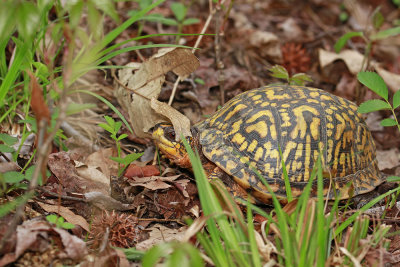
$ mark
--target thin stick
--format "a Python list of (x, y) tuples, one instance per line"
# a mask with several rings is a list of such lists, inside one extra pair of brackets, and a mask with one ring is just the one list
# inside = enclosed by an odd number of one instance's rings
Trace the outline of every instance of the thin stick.
[[(203, 35), (206, 31), (214, 15), (217, 11), (217, 9), (216, 8), (212, 8), (212, 1), (210, 1), (210, 13), (200, 33), (202, 35), (199, 35), (193, 48), (191, 52), (194, 54), (197, 49), (204, 35)], [(174, 99), (175, 93), (176, 95), (176, 90), (180, 80), (179, 76), (178, 79), (175, 81), (173, 89), (170, 97), (168, 103), (168, 105), (171, 105)], [(225, 0), (222, 0), (220, 5), (223, 5), (225, 2)]]

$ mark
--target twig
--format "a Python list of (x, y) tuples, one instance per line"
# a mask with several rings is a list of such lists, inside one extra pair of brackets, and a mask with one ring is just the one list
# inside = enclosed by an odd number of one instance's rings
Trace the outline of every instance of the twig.
[(143, 221), (158, 222), (175, 222), (181, 225), (187, 225), (181, 221), (182, 220), (176, 219), (167, 219), (151, 218), (138, 218), (139, 221)]
[(84, 136), (78, 131), (69, 124), (68, 122), (64, 121), (63, 123), (62, 121), (61, 127), (65, 133), (69, 136), (73, 136), (78, 138), (82, 143), (82, 144), (88, 148), (92, 148), (94, 151), (98, 151), (99, 149), (99, 147)]
[(88, 203), (88, 201), (86, 199), (82, 198), (67, 196), (60, 195), (59, 193), (55, 193), (46, 189), (42, 187), (36, 189), (47, 194), (51, 196), (65, 200), (75, 201)]
[(111, 74), (115, 81), (121, 86), (127, 90), (131, 91), (136, 94), (150, 101), (151, 101), (151, 99), (139, 93), (135, 90), (125, 85), (117, 78), (115, 73), (115, 69), (112, 69), (111, 72)]
[(220, 36), (221, 21), (222, 17), (221, 16), (221, 6), (217, 4), (216, 11), (217, 9), (216, 27), (215, 48), (215, 52), (217, 71), (217, 78), (219, 86), (220, 92), (220, 105), (224, 105), (225, 101), (224, 82), (225, 78), (222, 70), (224, 69), (224, 65), (221, 59), (221, 34)]
[[(212, 1), (210, 1), (209, 4), (210, 8), (210, 12), (208, 17), (201, 31), (191, 52), (194, 53), (197, 49), (204, 35), (203, 35), (206, 31), (214, 15), (217, 11), (217, 9), (216, 8), (212, 8)], [(175, 93), (176, 95), (176, 90), (179, 83), (179, 76), (178, 79), (175, 81), (173, 89), (170, 97), (168, 103), (168, 105), (171, 105), (174, 99)], [(220, 4), (221, 5), (225, 4), (225, 0), (222, 0)]]

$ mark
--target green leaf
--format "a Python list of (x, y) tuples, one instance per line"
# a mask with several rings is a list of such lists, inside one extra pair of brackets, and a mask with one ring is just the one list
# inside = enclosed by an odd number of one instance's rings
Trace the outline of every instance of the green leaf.
[(393, 109), (395, 109), (399, 107), (400, 105), (400, 90), (396, 91), (393, 97)]
[(372, 99), (374, 100), (370, 100), (363, 103), (359, 106), (358, 111), (360, 113), (367, 113), (375, 111), (383, 110), (387, 109), (391, 109), (391, 106), (387, 103), (381, 100), (377, 99)]
[(338, 53), (340, 52), (347, 42), (348, 40), (354, 37), (362, 37), (364, 36), (362, 32), (348, 32), (338, 39), (339, 40), (335, 43), (334, 48), (335, 52)]
[(372, 22), (375, 29), (377, 30), (382, 26), (384, 22), (384, 18), (381, 12), (380, 11), (380, 6), (378, 6), (374, 11), (372, 17)]
[(69, 12), (69, 24), (72, 29), (74, 29), (78, 26), (81, 19), (83, 10), (83, 6), (84, 2), (82, 1), (67, 1), (66, 4), (66, 8)]
[(92, 0), (95, 6), (113, 19), (114, 21), (119, 22), (119, 20), (118, 13), (117, 13), (113, 4), (113, 1), (109, 0)]
[(111, 133), (112, 134), (114, 133), (114, 129), (109, 125), (104, 123), (100, 123), (99, 125), (98, 123), (98, 126)]
[(293, 82), (297, 85), (303, 85), (307, 82), (311, 82), (313, 81), (311, 77), (308, 75), (304, 73), (298, 73), (289, 78), (291, 84)]
[(32, 64), (36, 69), (36, 74), (44, 77), (48, 77), (49, 76), (49, 72), (47, 66), (44, 64), (40, 62), (33, 62)]
[(114, 128), (115, 133), (119, 133), (118, 132), (120, 129), (122, 125), (122, 122), (121, 121), (117, 121), (116, 123), (115, 121)]
[(108, 124), (109, 125), (113, 128), (114, 128), (115, 122), (113, 118), (109, 116), (104, 116), (105, 119)]
[(201, 85), (205, 85), (205, 81), (203, 79), (199, 78), (195, 78), (194, 81), (196, 83), (197, 83)]
[(38, 29), (40, 16), (39, 11), (36, 5), (32, 3), (28, 2), (25, 1), (18, 5), (16, 17), (18, 31), (21, 36), (26, 40), (27, 40), (31, 39)]
[(126, 134), (121, 134), (117, 139), (117, 141), (119, 141), (129, 136)]
[(115, 248), (123, 251), (127, 259), (131, 261), (138, 261), (142, 259), (144, 255), (147, 251), (140, 251), (135, 249), (137, 248)]
[(58, 216), (54, 214), (49, 214), (51, 215), (47, 215), (46, 218), (47, 221), (53, 224), (57, 224), (56, 223), (58, 219)]
[(9, 37), (15, 29), (16, 20), (15, 17), (16, 10), (18, 5), (16, 5), (10, 1), (1, 1), (0, 4), (0, 43), (9, 38)]
[(144, 16), (143, 19), (147, 21), (154, 22), (158, 22), (168, 26), (177, 26), (178, 24), (178, 23), (175, 19), (167, 18), (164, 17), (160, 14), (149, 14), (151, 15)]
[(171, 9), (177, 20), (181, 22), (183, 21), (186, 15), (187, 9), (183, 4), (178, 2), (175, 2), (171, 4)]
[(396, 126), (397, 124), (397, 122), (393, 119), (391, 118), (387, 118), (383, 120), (380, 123), (380, 125), (385, 127)]
[(347, 21), (349, 17), (348, 13), (344, 12), (340, 12), (339, 16), (339, 20), (342, 22), (343, 22)]
[(75, 225), (71, 223), (67, 222), (64, 222), (61, 227), (64, 229), (71, 229), (75, 228)]
[(18, 138), (16, 137), (14, 137), (4, 133), (0, 133), (0, 140), (4, 142), (6, 144), (10, 146), (16, 144), (18, 142)]
[(128, 155), (123, 158), (115, 157), (111, 157), (109, 158), (117, 162), (126, 166), (133, 162), (139, 158), (144, 154), (142, 153), (133, 153)]
[(31, 192), (16, 198), (14, 200), (6, 202), (5, 204), (0, 205), (0, 218), (3, 217), (16, 208), (16, 207), (25, 203), (33, 196), (34, 192)]
[(103, 18), (100, 13), (95, 7), (95, 3), (92, 2), (94, 1), (88, 1), (87, 4), (87, 20), (89, 25), (90, 33), (94, 36), (95, 40), (100, 40), (101, 36), (102, 36), (103, 28), (98, 26), (102, 24)]
[(288, 80), (289, 79), (289, 75), (287, 71), (283, 66), (279, 65), (276, 65), (268, 69), (271, 73), (270, 75), (273, 77), (277, 78), (282, 79)]
[(187, 25), (196, 24), (200, 22), (200, 20), (196, 18), (188, 18), (189, 19), (185, 19), (183, 22), (183, 25)]
[(3, 174), (4, 182), (8, 183), (13, 184), (17, 183), (25, 179), (25, 177), (22, 173), (15, 171), (8, 171), (10, 172), (6, 172)]
[[(33, 165), (29, 167), (25, 172), (25, 179), (29, 180), (30, 181), (32, 180), (33, 174), (36, 167), (36, 165)], [(43, 181), (41, 172), (39, 173), (39, 177), (38, 184), (41, 185), (42, 185), (42, 181)], [(50, 175), (49, 169), (48, 171), (46, 168), (46, 176), (49, 177)]]
[(394, 36), (400, 34), (400, 26), (396, 27), (395, 27), (380, 31), (374, 35), (373, 35), (369, 38), (374, 41), (384, 39), (388, 37)]
[(139, 3), (139, 5), (140, 9), (144, 9), (146, 8), (152, 4), (152, 0), (140, 0)]
[(95, 104), (91, 103), (85, 103), (81, 104), (73, 102), (69, 104), (68, 105), (66, 112), (66, 114), (69, 116), (78, 113), (87, 109), (95, 108), (96, 106)]
[(374, 72), (359, 72), (357, 76), (358, 80), (364, 85), (383, 98), (383, 99), (388, 100), (388, 89), (384, 81), (381, 76)]
[(1, 144), (0, 145), (0, 152), (5, 153), (12, 153), (16, 150), (14, 148), (7, 145)]
[(388, 178), (387, 176), (387, 181), (390, 182), (400, 182), (400, 177), (398, 176), (389, 176)]

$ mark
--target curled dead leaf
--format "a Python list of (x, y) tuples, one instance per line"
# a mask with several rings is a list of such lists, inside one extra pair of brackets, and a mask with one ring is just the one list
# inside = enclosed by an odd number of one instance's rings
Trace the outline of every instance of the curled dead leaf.
[[(172, 71), (179, 76), (180, 81), (198, 68), (199, 64), (198, 60), (189, 49), (179, 48), (169, 48), (167, 49), (160, 49), (158, 53), (153, 56), (147, 61), (140, 65), (128, 65), (132, 69), (123, 69), (119, 71), (120, 82), (125, 86), (120, 85), (116, 91), (115, 95), (118, 101), (121, 105), (129, 114), (129, 120), (135, 133), (139, 137), (150, 137), (148, 130), (158, 123), (164, 121), (168, 121), (168, 113), (155, 113), (150, 106), (150, 99), (158, 97), (167, 72)], [(131, 70), (136, 70), (133, 75)]]
[[(319, 61), (322, 68), (328, 65), (337, 60), (343, 60), (351, 73), (355, 75), (360, 71), (363, 63), (364, 56), (360, 53), (356, 51), (352, 50), (343, 50), (339, 53), (327, 51), (323, 49), (319, 49)], [(390, 89), (394, 92), (400, 89), (400, 75), (387, 71), (380, 67), (378, 62), (372, 61), (370, 64), (376, 71), (384, 80)]]
[(142, 167), (134, 164), (130, 164), (127, 169), (124, 175), (124, 176), (128, 178), (137, 177), (143, 177), (156, 176), (160, 175), (160, 172), (158, 168), (154, 165), (147, 165)]
[(191, 136), (190, 125), (190, 120), (185, 116), (175, 109), (167, 104), (159, 101), (153, 98), (151, 100), (151, 108), (155, 111), (160, 114), (162, 114), (168, 118), (172, 123), (174, 127), (176, 138), (177, 141), (181, 139), (181, 136), (188, 137), (186, 136)]
[(75, 225), (79, 225), (80, 226), (87, 231), (91, 230), (90, 229), (88, 222), (81, 216), (76, 214), (66, 207), (55, 205), (50, 205), (45, 203), (37, 202), (40, 206), (42, 208), (47, 212), (51, 212), (56, 213), (63, 217), (64, 218), (69, 222)]

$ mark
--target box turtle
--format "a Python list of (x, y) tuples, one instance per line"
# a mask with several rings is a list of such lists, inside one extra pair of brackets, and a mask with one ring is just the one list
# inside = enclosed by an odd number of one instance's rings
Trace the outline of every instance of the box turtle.
[[(192, 127), (193, 138), (188, 138), (192, 147), (201, 152), (202, 163), (209, 178), (221, 177), (231, 193), (245, 197), (248, 192), (255, 199), (264, 203), (270, 202), (271, 196), (257, 174), (262, 175), (278, 198), (285, 200), (286, 193), (279, 148), (281, 148), (283, 158), (289, 178), (293, 197), (299, 197), (308, 182), (319, 155), (322, 159), (324, 183), (324, 198), (329, 199), (339, 198), (344, 199), (371, 191), (385, 180), (384, 175), (379, 171), (375, 154), (375, 145), (370, 132), (361, 116), (357, 112), (357, 106), (349, 101), (319, 89), (301, 86), (283, 85), (274, 85), (247, 91), (234, 97), (212, 116)], [(175, 141), (175, 133), (171, 124), (162, 123), (156, 126), (153, 132), (153, 137), (160, 150), (175, 163), (186, 168), (192, 167), (182, 143)], [(311, 196), (315, 197), (317, 193), (316, 178), (311, 191)]]

